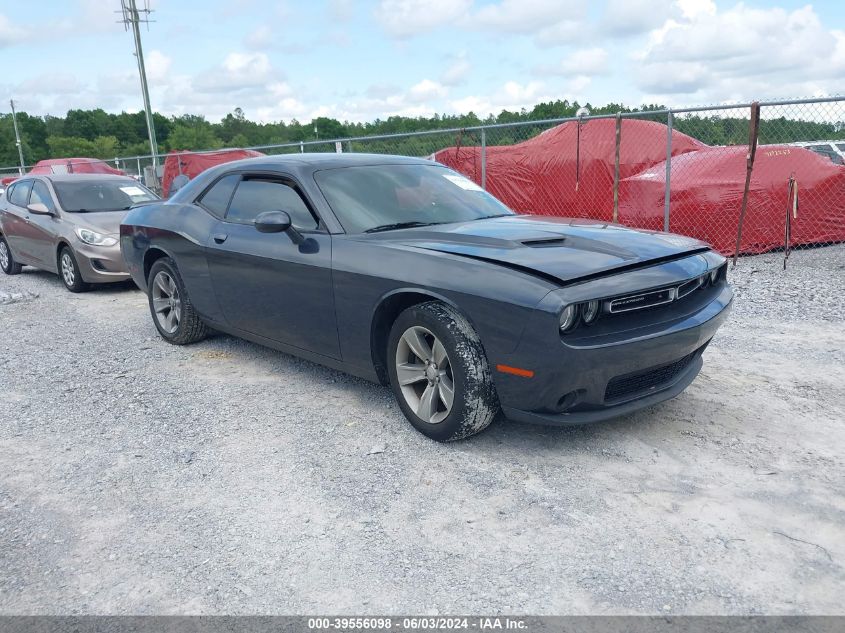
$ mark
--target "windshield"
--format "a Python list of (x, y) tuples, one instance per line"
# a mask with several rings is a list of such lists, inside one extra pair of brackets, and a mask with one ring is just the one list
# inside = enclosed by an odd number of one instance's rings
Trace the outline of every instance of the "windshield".
[(52, 183), (62, 208), (65, 212), (93, 212), (126, 210), (135, 204), (157, 200), (158, 196), (135, 181), (130, 179), (110, 179), (96, 180), (87, 179), (78, 181), (60, 181)]
[(419, 164), (415, 165), (378, 165), (332, 169), (315, 172), (315, 179), (336, 216), (347, 232), (354, 233), (473, 220), (504, 215), (513, 215), (512, 211), (469, 179), (442, 166)]

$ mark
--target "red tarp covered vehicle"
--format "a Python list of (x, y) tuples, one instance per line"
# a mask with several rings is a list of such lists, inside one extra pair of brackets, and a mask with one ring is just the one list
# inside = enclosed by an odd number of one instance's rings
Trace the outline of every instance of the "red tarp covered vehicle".
[[(615, 119), (595, 119), (582, 122), (567, 122), (550, 129), (527, 141), (511, 146), (487, 146), (487, 189), (516, 212), (611, 220), (613, 207), (613, 186), (615, 163)], [(655, 122), (626, 119), (621, 122), (620, 179), (633, 175), (666, 159), (667, 126)], [(437, 151), (433, 159), (458, 171), (480, 184), (481, 172), (481, 155), (479, 147), (454, 147)], [(672, 155), (677, 155), (707, 146), (693, 138), (678, 132), (672, 132)], [(580, 124), (580, 153), (578, 149), (578, 130)]]
[(245, 149), (228, 149), (219, 151), (199, 153), (175, 150), (168, 154), (165, 161), (162, 182), (163, 197), (169, 197), (172, 183), (175, 178), (180, 175), (187, 176), (188, 180), (192, 179), (205, 170), (219, 164), (252, 157), (265, 156), (261, 152)]
[[(615, 122), (612, 118), (582, 121), (578, 154), (578, 122), (567, 122), (544, 132), (528, 141), (510, 146), (487, 147), (487, 189), (517, 212), (606, 220), (612, 220), (615, 152)], [(783, 245), (788, 178), (794, 173), (798, 181), (800, 206), (797, 219), (792, 221), (792, 245), (845, 241), (845, 168), (811, 151), (789, 146), (760, 146), (757, 151), (741, 248), (741, 253), (759, 253)], [(733, 253), (746, 171), (746, 146), (712, 147), (682, 133), (672, 132), (672, 155), (670, 231), (706, 240), (722, 253)], [(621, 122), (619, 220), (624, 225), (659, 230), (663, 228), (665, 179), (666, 125), (634, 119)], [(453, 147), (438, 151), (432, 158), (481, 183), (481, 156), (479, 147)], [(576, 176), (580, 171), (579, 185), (576, 189)]]
[[(786, 146), (760, 146), (757, 150), (750, 187), (740, 252), (748, 254), (764, 252), (784, 245), (788, 182), (792, 174), (798, 182), (799, 210), (791, 226), (791, 245), (845, 241), (845, 167), (836, 165), (826, 157), (801, 148)], [(745, 180), (747, 147), (743, 146), (708, 148), (673, 158), (671, 164), (670, 231), (702, 239), (724, 254), (733, 253)], [(665, 162), (620, 181), (619, 221), (625, 225), (662, 230), (665, 187)]]
[[(57, 159), (45, 159), (40, 161), (35, 164), (28, 174), (38, 174), (42, 175), (51, 174), (85, 173), (85, 174), (98, 173), (106, 174), (127, 175), (124, 171), (112, 167), (102, 160), (93, 158), (59, 158)], [(20, 177), (18, 176), (11, 176), (2, 179), (2, 184), (6, 185)]]

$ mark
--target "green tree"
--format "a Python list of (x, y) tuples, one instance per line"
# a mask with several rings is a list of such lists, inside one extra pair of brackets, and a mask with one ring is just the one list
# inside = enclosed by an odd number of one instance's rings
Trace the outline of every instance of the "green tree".
[(95, 149), (93, 142), (81, 137), (63, 136), (48, 136), (47, 141), (51, 158), (90, 157), (94, 153)]
[(178, 149), (187, 150), (195, 150), (216, 149), (222, 147), (222, 142), (215, 134), (209, 123), (197, 116), (195, 120), (190, 120), (186, 123), (179, 122), (174, 125), (170, 131), (167, 146), (170, 150)]

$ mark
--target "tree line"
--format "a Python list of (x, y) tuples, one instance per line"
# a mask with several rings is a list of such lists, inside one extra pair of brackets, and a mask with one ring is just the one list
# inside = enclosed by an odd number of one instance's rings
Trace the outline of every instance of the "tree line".
[[(175, 150), (198, 150), (269, 145), (352, 138), (363, 136), (417, 132), (495, 124), (526, 122), (575, 116), (580, 106), (577, 101), (557, 100), (515, 112), (506, 110), (482, 119), (474, 113), (425, 117), (393, 116), (364, 123), (341, 122), (333, 118), (319, 117), (305, 124), (298, 121), (263, 123), (249, 120), (239, 107), (217, 122), (212, 122), (199, 115), (164, 116), (156, 112), (153, 117), (160, 152)], [(150, 154), (144, 112), (113, 114), (100, 109), (86, 110), (74, 109), (61, 116), (36, 116), (20, 111), (17, 116), (25, 162), (30, 165), (44, 158), (85, 157), (112, 159), (119, 157)], [(745, 144), (748, 136), (748, 112), (736, 109), (729, 118), (713, 114), (675, 116), (675, 128), (711, 145)], [(760, 144), (845, 138), (845, 123), (781, 117), (763, 119), (760, 128)], [(348, 142), (344, 144), (345, 151), (370, 151), (426, 155), (453, 144), (478, 145), (478, 134), (469, 132), (464, 135), (449, 134), (384, 141)], [(11, 113), (2, 113), (0, 117), (0, 168), (18, 164)], [(529, 126), (517, 128), (500, 128), (486, 141), (491, 145), (504, 145), (526, 140), (548, 126)], [(665, 109), (662, 105), (652, 104), (635, 108), (612, 103), (603, 106), (585, 105), (594, 114), (610, 114)], [(645, 117), (665, 124), (666, 115), (650, 115)], [(313, 151), (334, 151), (328, 145), (309, 147)]]

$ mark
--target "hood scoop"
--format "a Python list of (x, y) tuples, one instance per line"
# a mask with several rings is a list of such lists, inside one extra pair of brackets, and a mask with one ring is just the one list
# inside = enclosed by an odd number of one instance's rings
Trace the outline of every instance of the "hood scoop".
[(528, 247), (535, 248), (557, 247), (565, 245), (566, 239), (563, 235), (559, 237), (521, 240), (521, 244)]

